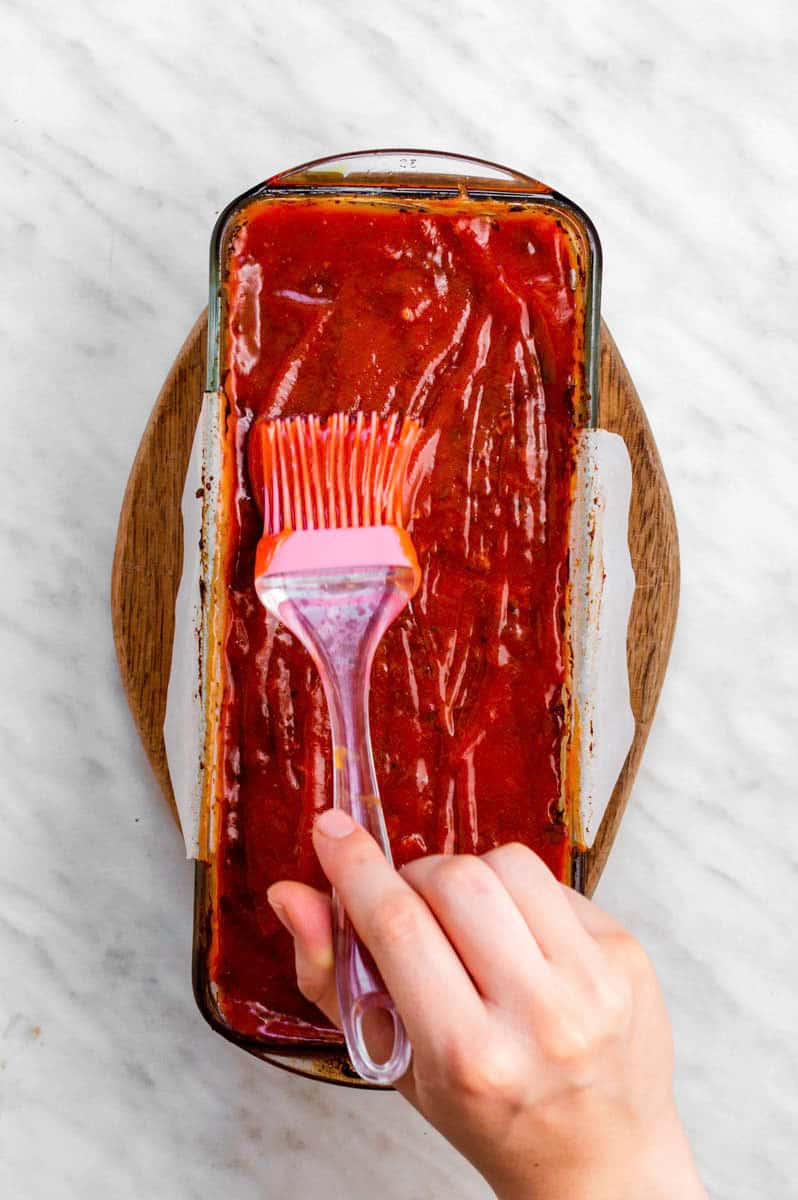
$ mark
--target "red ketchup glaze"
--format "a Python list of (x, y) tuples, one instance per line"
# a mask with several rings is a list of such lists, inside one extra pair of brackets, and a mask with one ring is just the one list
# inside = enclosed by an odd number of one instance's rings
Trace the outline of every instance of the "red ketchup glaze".
[(573, 393), (581, 372), (574, 244), (551, 210), (457, 200), (426, 201), (423, 207), (373, 201), (294, 198), (252, 204), (228, 245), (225, 283), (228, 319), (223, 380), (230, 407), (227, 434), (236, 466), (226, 568), (228, 599), (221, 726), (223, 777), (216, 821), (215, 897), (209, 971), (225, 1021), (240, 1034), (256, 1038), (337, 1039), (317, 1010), (301, 998), (294, 982), (292, 943), (267, 905), (266, 890), (274, 881), (290, 877), (324, 887), (309, 837), (315, 815), (331, 802), (330, 737), (321, 685), (309, 658), (286, 630), (266, 616), (253, 591), (254, 560), (261, 524), (244, 464), (247, 431), (254, 417), (355, 410), (408, 413), (424, 425), (414, 462), (421, 482), (409, 528), (422, 571), (421, 589), (384, 638), (373, 667), (371, 705), (374, 754), (389, 834), (398, 865), (426, 852), (477, 852), (516, 839), (536, 849), (559, 878), (569, 878), (571, 844), (561, 798), (565, 598), (574, 437)]

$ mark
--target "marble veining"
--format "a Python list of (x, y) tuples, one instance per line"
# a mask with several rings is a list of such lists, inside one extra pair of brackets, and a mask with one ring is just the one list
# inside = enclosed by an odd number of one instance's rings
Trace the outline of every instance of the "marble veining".
[(209, 1032), (194, 1006), (189, 984), (191, 869), (141, 753), (116, 674), (108, 610), (110, 565), (123, 486), (153, 399), (178, 346), (205, 301), (207, 243), (216, 214), (226, 201), (267, 173), (324, 153), (400, 143), (479, 154), (538, 174), (585, 205), (598, 225), (605, 251), (604, 312), (635, 378), (656, 434), (678, 509), (684, 592), (671, 670), (635, 793), (598, 898), (639, 935), (655, 959), (677, 1033), (679, 1101), (713, 1198), (795, 1195), (794, 1129), (798, 1098), (798, 1010), (794, 929), (798, 870), (794, 720), (796, 708), (794, 419), (796, 259), (787, 213), (796, 187), (794, 66), (798, 26), (789, 0), (618, 0), (551, 3), (306, 0), (290, 5), (25, 0), (2, 4), (0, 227), (3, 247), (0, 340), (8, 376), (0, 515), (1, 763), (0, 916), (0, 1192), (19, 1200), (255, 1198), (486, 1198), (486, 1186), (400, 1099), (331, 1089), (262, 1066)]

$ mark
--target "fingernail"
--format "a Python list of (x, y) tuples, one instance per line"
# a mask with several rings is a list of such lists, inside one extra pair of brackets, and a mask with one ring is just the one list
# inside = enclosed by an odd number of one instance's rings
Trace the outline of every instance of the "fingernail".
[(267, 892), (267, 899), (276, 916), (281, 923), (293, 937), (295, 933), (285, 908), (279, 901), (274, 900), (269, 897)]
[(357, 827), (355, 822), (347, 813), (340, 809), (332, 808), (321, 813), (316, 819), (315, 827), (322, 835), (335, 839), (344, 838), (352, 833)]

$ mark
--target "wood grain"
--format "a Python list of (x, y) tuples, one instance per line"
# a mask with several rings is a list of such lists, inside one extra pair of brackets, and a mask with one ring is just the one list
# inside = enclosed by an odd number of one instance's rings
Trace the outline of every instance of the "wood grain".
[(600, 426), (624, 436), (632, 463), (632, 492), (629, 517), (629, 548), (635, 576), (635, 587), (627, 638), (627, 654), (631, 704), (636, 723), (634, 739), (587, 861), (585, 890), (590, 896), (596, 887), (627, 804), (651, 726), (667, 668), (676, 621), (680, 579), (678, 537), (670, 493), (654, 438), (633, 382), (607, 326), (602, 321), (599, 381)]
[[(197, 321), (181, 349), (157, 399), (132, 468), (121, 510), (112, 578), (112, 618), (121, 678), (146, 752), (165, 797), (177, 817), (164, 746), (163, 725), (174, 625), (174, 605), (182, 564), (181, 496), (205, 380), (207, 322), (205, 313)], [(632, 708), (637, 722), (634, 740), (586, 865), (586, 889), (589, 895), (596, 886), (621, 820), (644, 749), (666, 671), (677, 613), (679, 584), (678, 542), (671, 499), (656, 445), (634, 385), (607, 328), (603, 324), (600, 363), (600, 424), (624, 436), (631, 456), (633, 477), (629, 538), (636, 583), (627, 643)]]
[(182, 568), (183, 538), (181, 511), (182, 492), (205, 382), (207, 314), (200, 315), (181, 348), (157, 398), (134, 460), (121, 508), (112, 573), (111, 600), (113, 626), (117, 657), (123, 686), (148, 759), (176, 820), (177, 812), (166, 756), (163, 729), (174, 629), (174, 606)]

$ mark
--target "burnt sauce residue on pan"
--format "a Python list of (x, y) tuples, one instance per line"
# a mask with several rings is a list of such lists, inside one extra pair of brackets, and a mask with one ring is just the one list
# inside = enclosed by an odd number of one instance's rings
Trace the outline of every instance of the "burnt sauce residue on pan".
[(226, 545), (229, 607), (222, 714), (223, 778), (215, 851), (216, 893), (210, 971), (224, 1019), (244, 1036), (313, 1038), (332, 1036), (320, 1014), (295, 989), (291, 941), (268, 907), (265, 890), (278, 879), (293, 878), (324, 886), (309, 838), (315, 814), (331, 803), (330, 736), (321, 684), (306, 652), (261, 608), (253, 589), (254, 556), (261, 525), (244, 464), (247, 431), (256, 417), (358, 410), (410, 414), (424, 425), (411, 481), (419, 486), (410, 530), (424, 576), (417, 596), (385, 636), (374, 665), (370, 708), (375, 759), (389, 834), (398, 864), (432, 851), (481, 852), (516, 839), (536, 849), (560, 878), (566, 878), (571, 846), (561, 796), (568, 528), (573, 474), (574, 394), (581, 371), (576, 249), (552, 210), (450, 200), (427, 201), (423, 209), (375, 201), (292, 198), (253, 203), (226, 244), (226, 329), (223, 379), (230, 406), (227, 434), (236, 466), (233, 509)]

